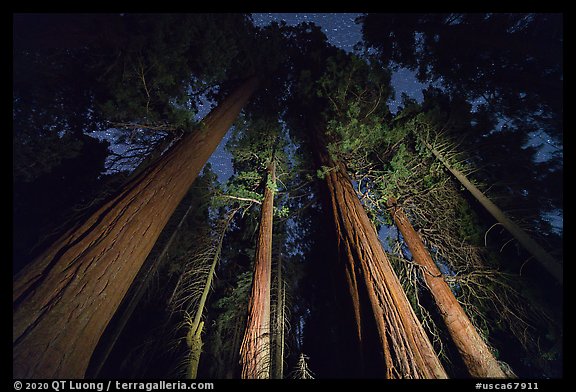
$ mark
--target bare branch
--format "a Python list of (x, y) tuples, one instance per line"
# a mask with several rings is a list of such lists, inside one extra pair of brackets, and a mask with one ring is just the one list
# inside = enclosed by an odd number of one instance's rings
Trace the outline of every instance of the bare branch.
[(218, 195), (218, 197), (222, 197), (237, 200), (242, 201), (246, 201), (259, 204), (260, 206), (262, 203), (262, 202), (255, 199), (250, 198), (240, 197), (229, 195)]

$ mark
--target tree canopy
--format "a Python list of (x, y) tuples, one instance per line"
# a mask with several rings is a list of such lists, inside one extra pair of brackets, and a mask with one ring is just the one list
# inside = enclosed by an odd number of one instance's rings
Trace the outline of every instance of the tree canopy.
[[(549, 216), (563, 213), (563, 17), (558, 14), (462, 13), (365, 14), (355, 21), (362, 27), (363, 41), (352, 54), (330, 44), (321, 27), (313, 23), (256, 25), (249, 14), (231, 13), (180, 14), (15, 14), (13, 34), (13, 279), (60, 236), (73, 231), (94, 212), (141, 185), (148, 171), (158, 172), (191, 134), (198, 138), (194, 148), (203, 149), (214, 122), (225, 117), (233, 124), (224, 143), (231, 162), (211, 160), (192, 184), (164, 227), (143, 265), (96, 347), (87, 375), (95, 377), (186, 377), (186, 363), (194, 356), (198, 378), (240, 378), (241, 343), (246, 326), (262, 206), (267, 188), (274, 193), (271, 281), (270, 374), (296, 378), (449, 376), (467, 377), (466, 367), (445, 327), (425, 278), (427, 271), (417, 264), (395, 222), (391, 204), (401, 209), (455, 297), (507, 377), (553, 378), (562, 377), (562, 294), (560, 286), (451, 173), (450, 167), (460, 172), (559, 263), (563, 261), (563, 232)], [(411, 69), (426, 86), (420, 101), (403, 94), (396, 113), (389, 105), (396, 93), (392, 75), (400, 68)], [(390, 264), (390, 279), (397, 280), (402, 292), (379, 291), (378, 274), (361, 257), (382, 254), (374, 269)], [(419, 359), (420, 352), (408, 343), (416, 335), (422, 347), (429, 345), (438, 367)], [(391, 315), (400, 296), (405, 296), (413, 323)], [(155, 214), (129, 216), (144, 227), (163, 212)], [(353, 249), (349, 237), (364, 245), (370, 236), (378, 249)], [(233, 175), (225, 182), (218, 176), (218, 165), (228, 165)], [(355, 198), (346, 211), (335, 207), (349, 193)], [(552, 148), (547, 160), (540, 157), (541, 138)], [(341, 260), (355, 254), (360, 263), (352, 269)], [(189, 328), (194, 325), (199, 343), (190, 344)], [(274, 183), (268, 178), (271, 161), (275, 169)], [(105, 220), (103, 215), (93, 219), (93, 228)], [(203, 106), (215, 109), (202, 119)], [(183, 173), (172, 171), (167, 184)], [(236, 104), (234, 118), (226, 110)]]

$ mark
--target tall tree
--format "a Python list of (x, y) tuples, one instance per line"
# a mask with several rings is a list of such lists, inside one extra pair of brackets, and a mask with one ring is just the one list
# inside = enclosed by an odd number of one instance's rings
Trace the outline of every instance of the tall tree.
[[(374, 221), (380, 225), (382, 235), (387, 236), (391, 251), (399, 256), (393, 258), (395, 268), (398, 272), (414, 308), (435, 338), (434, 342), (448, 358), (452, 357), (452, 347), (456, 350), (461, 343), (442, 345), (445, 334), (440, 316), (445, 318), (451, 315), (431, 305), (444, 299), (433, 291), (442, 287), (436, 283), (434, 288), (429, 285), (434, 276), (438, 282), (445, 280), (450, 287), (444, 287), (445, 294), (454, 294), (484, 341), (490, 344), (498, 354), (499, 364), (507, 375), (511, 375), (506, 363), (511, 363), (515, 371), (523, 372), (522, 362), (529, 361), (539, 367), (533, 359), (549, 349), (539, 343), (547, 341), (546, 345), (556, 342), (556, 328), (537, 302), (534, 287), (515, 271), (508, 257), (503, 258), (485, 246), (486, 232), (491, 223), (484, 227), (474, 208), (474, 200), (464, 193), (460, 184), (447, 173), (443, 164), (434, 157), (422, 140), (434, 139), (431, 129), (417, 125), (420, 121), (444, 118), (438, 126), (445, 132), (469, 122), (465, 116), (457, 122), (458, 102), (451, 105), (448, 120), (441, 115), (442, 111), (426, 99), (425, 103), (431, 111), (417, 112), (423, 108), (408, 102), (392, 123), (388, 134), (397, 136), (370, 151), (361, 153), (352, 166), (359, 194)], [(387, 207), (396, 197), (418, 232), (417, 236), (408, 229), (409, 221), (397, 222), (403, 236), (394, 242), (389, 234), (392, 222), (388, 218)], [(430, 268), (436, 269), (431, 259), (422, 258), (427, 249), (415, 245), (421, 236), (440, 271), (432, 274)], [(470, 172), (466, 154), (451, 160), (460, 170)], [(469, 356), (461, 365), (479, 369)], [(519, 349), (527, 356), (521, 361), (517, 361)], [(452, 327), (466, 324), (464, 318), (458, 316), (459, 322)], [(495, 314), (499, 315), (500, 324), (491, 322)], [(459, 373), (459, 365), (450, 369)], [(396, 218), (403, 214), (396, 208)], [(465, 329), (450, 332), (463, 333)], [(480, 361), (485, 357), (478, 352)], [(419, 264), (430, 265), (423, 269)], [(461, 362), (458, 358), (452, 364)]]
[(355, 192), (346, 167), (346, 158), (351, 152), (362, 149), (384, 136), (385, 129), (382, 125), (382, 118), (387, 116), (386, 100), (390, 92), (389, 86), (390, 76), (356, 57), (337, 52), (336, 56), (311, 64), (301, 73), (292, 108), (295, 112), (291, 117), (291, 128), (305, 130), (309, 145), (313, 152), (318, 175), (325, 180), (327, 210), (331, 212), (338, 246), (340, 266), (345, 272), (356, 321), (356, 340), (365, 351), (371, 349), (365, 340), (365, 334), (374, 328), (377, 335), (377, 345), (381, 358), (380, 376), (388, 378), (447, 378), (446, 373), (435, 352), (423, 328), (410, 305), (381, 245), (376, 231)]
[(384, 366), (383, 373), (386, 378), (446, 378), (447, 376), (426, 334), (409, 303), (401, 285), (379, 241), (377, 232), (368, 217), (357, 196), (343, 164), (335, 164), (322, 147), (318, 146), (317, 155), (320, 165), (331, 169), (325, 176), (326, 185), (331, 203), (332, 217), (335, 224), (341, 260), (345, 267), (350, 293), (354, 301), (354, 310), (356, 317), (358, 340), (362, 345), (363, 337), (363, 323), (368, 319), (367, 310), (361, 308), (361, 296), (367, 295), (371, 312), (376, 324), (380, 340), (380, 348), (384, 357)]
[(107, 359), (134, 312), (140, 303), (144, 294), (149, 287), (151, 281), (162, 262), (167, 256), (169, 251), (173, 245), (174, 241), (178, 236), (191, 211), (196, 203), (196, 200), (192, 200), (167, 242), (163, 245), (163, 249), (153, 262), (145, 262), (139, 273), (142, 276), (137, 285), (133, 285), (133, 292), (128, 291), (118, 310), (114, 316), (115, 322), (110, 322), (106, 331), (106, 335), (105, 343), (100, 342), (99, 346), (103, 353), (92, 357), (87, 373), (88, 377), (91, 374), (98, 376)]
[[(219, 186), (216, 175), (208, 162), (166, 225), (118, 309), (103, 334), (90, 362), (86, 377), (91, 378), (139, 377), (143, 374), (153, 377), (166, 377), (183, 376), (186, 370), (183, 365), (189, 362), (182, 359), (190, 356), (185, 340), (187, 331), (185, 313), (193, 314), (200, 299), (218, 241), (221, 225), (225, 220), (222, 211), (215, 210), (211, 201)], [(187, 291), (190, 281), (196, 281), (195, 290)], [(193, 263), (195, 273), (189, 272)]]
[[(222, 97), (238, 82), (256, 73), (257, 57), (249, 63), (245, 60), (253, 44), (254, 27), (246, 15), (240, 14), (14, 14), (14, 82), (13, 86), (15, 211), (15, 272), (38, 255), (57, 237), (77, 223), (79, 219), (69, 219), (71, 206), (82, 205), (84, 214), (94, 212), (100, 202), (90, 203), (102, 196), (102, 188), (108, 181), (106, 174), (112, 169), (129, 170), (156, 147), (159, 153), (164, 152), (170, 139), (197, 126), (196, 116), (204, 96), (212, 96), (218, 87)], [(107, 150), (108, 143), (98, 143), (94, 138), (94, 130), (113, 144), (126, 144), (126, 150), (118, 155)], [(50, 229), (57, 233), (45, 241), (41, 239)], [(101, 161), (107, 156), (107, 167), (103, 168)], [(112, 189), (120, 188), (117, 180)], [(41, 192), (45, 197), (34, 197)]]
[(271, 351), (270, 332), (271, 321), (270, 316), (270, 305), (272, 265), (272, 239), (273, 217), (274, 195), (276, 183), (276, 168), (273, 154), (267, 169), (266, 185), (262, 204), (259, 230), (257, 240), (252, 288), (249, 302), (246, 329), (242, 343), (241, 348), (242, 378), (270, 378)]
[(422, 267), (424, 279), (439, 309), (449, 333), (457, 348), (469, 372), (472, 377), (504, 378), (505, 376), (493, 354), (475, 328), (455, 297), (439, 269), (434, 262), (425, 246), (404, 212), (394, 199), (390, 199), (387, 204), (391, 209), (391, 214), (405, 241), (413, 257), (414, 261)]
[(285, 316), (286, 292), (284, 280), (282, 274), (282, 254), (280, 254), (278, 258), (276, 269), (276, 300), (275, 307), (274, 330), (273, 338), (274, 342), (274, 371), (273, 378), (278, 379), (284, 379), (284, 361), (285, 329)]
[[(191, 133), (154, 164), (131, 182), (83, 223), (70, 230), (23, 270), (15, 279), (13, 294), (14, 315), (13, 347), (14, 375), (18, 377), (82, 377), (95, 345), (168, 219), (242, 108), (257, 88), (258, 79), (252, 78), (243, 83), (206, 117), (200, 130)], [(86, 317), (85, 312), (90, 312), (90, 317)]]
[(431, 145), (425, 141), (426, 146), (432, 153), (446, 168), (472, 195), (494, 218), (499, 223), (505, 227), (512, 235), (562, 286), (563, 282), (563, 274), (562, 265), (556, 260), (533, 239), (519, 226), (515, 223), (483, 193), (460, 171), (456, 169)]
[(228, 215), (215, 231), (216, 239), (209, 242), (207, 247), (201, 247), (188, 263), (187, 267), (180, 278), (170, 301), (173, 307), (184, 309), (185, 313), (186, 333), (186, 342), (188, 350), (188, 358), (186, 362), (186, 379), (196, 379), (203, 345), (202, 336), (204, 329), (204, 312), (215, 275), (216, 268), (221, 255), (224, 238), (229, 225), (239, 208), (228, 211)]

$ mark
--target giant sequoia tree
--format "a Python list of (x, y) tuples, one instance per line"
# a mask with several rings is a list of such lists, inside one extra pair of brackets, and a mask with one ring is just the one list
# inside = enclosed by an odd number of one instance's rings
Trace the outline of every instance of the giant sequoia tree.
[[(367, 51), (353, 55), (330, 45), (321, 29), (313, 24), (255, 26), (247, 14), (121, 14), (117, 15), (19, 15), (15, 16), (14, 101), (15, 268), (13, 294), (13, 364), (15, 377), (173, 376), (229, 378), (336, 377), (398, 378), (501, 377), (526, 374), (557, 375), (561, 356), (558, 305), (547, 308), (546, 302), (561, 303), (555, 280), (537, 280), (541, 267), (507, 235), (481, 205), (490, 197), (508, 217), (543, 245), (532, 253), (559, 280), (561, 251), (554, 248), (561, 238), (546, 221), (546, 214), (562, 210), (558, 181), (563, 169), (554, 159), (538, 160), (533, 141), (539, 134), (559, 144), (562, 122), (561, 81), (558, 48), (562, 40), (557, 15), (508, 14), (366, 15), (361, 20)], [(403, 96), (399, 113), (390, 113), (391, 72), (397, 65), (417, 70), (420, 80), (442, 82), (442, 88), (426, 88), (422, 104)], [(206, 165), (201, 181), (194, 181), (230, 128), (231, 177), (220, 185), (211, 169), (224, 164)], [(197, 110), (208, 100), (216, 104), (201, 121)], [(116, 151), (87, 135), (100, 130)], [(42, 191), (47, 197), (35, 206), (34, 199)]]
[(390, 199), (387, 204), (391, 207), (391, 214), (405, 241), (416, 263), (422, 267), (422, 274), (427, 285), (431, 292), (443, 318), (449, 333), (461, 356), (471, 376), (476, 377), (504, 378), (504, 374), (490, 349), (484, 341), (457, 300), (429, 253), (418, 234), (414, 229), (401, 207), (397, 205), (394, 199)]
[[(448, 331), (457, 351), (471, 374), (486, 375), (494, 371), (502, 375), (494, 361), (485, 341), (494, 344), (502, 357), (512, 361), (514, 372), (523, 363), (508, 355), (503, 347), (514, 344), (514, 353), (524, 350), (528, 358), (543, 349), (537, 341), (545, 336), (552, 342), (557, 342), (555, 327), (543, 321), (542, 305), (535, 294), (540, 290), (516, 272), (508, 257), (504, 258), (485, 245), (491, 223), (483, 223), (474, 212), (474, 205), (466, 199), (467, 194), (458, 182), (445, 171), (445, 167), (432, 153), (423, 139), (440, 137), (437, 132), (449, 132), (466, 126), (466, 115), (458, 119), (462, 112), (456, 103), (449, 105), (450, 115), (445, 117), (429, 96), (422, 106), (407, 103), (391, 124), (388, 134), (396, 136), (369, 152), (357, 153), (352, 167), (359, 194), (375, 222), (382, 226), (384, 233), (390, 232), (387, 226), (395, 222), (403, 237), (389, 245), (394, 253), (395, 268), (401, 276), (406, 291), (420, 317), (424, 319), (434, 336), (436, 344), (441, 345), (443, 330)], [(428, 290), (446, 327), (438, 325), (434, 320), (435, 309), (427, 306)], [(470, 168), (461, 160), (450, 154), (453, 163), (463, 171), (470, 173)], [(500, 333), (517, 338), (498, 342), (493, 341)], [(496, 311), (502, 315), (498, 324), (489, 322)], [(429, 127), (419, 126), (424, 121)], [(390, 211), (392, 219), (386, 217)]]
[[(38, 286), (62, 295), (64, 283), (70, 276), (56, 278), (59, 283), (50, 289), (49, 269), (53, 275), (58, 268), (52, 269), (58, 261), (71, 257), (74, 267), (64, 260), (62, 269), (80, 268), (78, 259), (93, 251), (96, 258), (109, 257), (114, 260), (130, 254), (135, 246), (138, 256), (129, 256), (135, 264), (126, 268), (130, 271), (124, 276), (126, 285), (118, 284), (118, 294), (104, 316), (102, 327), (105, 326), (166, 221), (202, 167), (261, 81), (250, 75), (267, 73), (269, 78), (279, 63), (278, 50), (271, 43), (277, 31), (257, 30), (244, 15), (230, 14), (220, 17), (213, 14), (201, 15), (164, 15), (160, 17), (128, 14), (108, 19), (127, 37), (122, 41), (113, 41), (115, 35), (93, 38), (88, 30), (68, 31), (58, 24), (59, 18), (50, 19), (41, 34), (72, 34), (71, 48), (63, 49), (56, 40), (49, 40), (39, 49), (74, 50), (92, 49), (84, 61), (90, 71), (91, 97), (96, 104), (86, 109), (96, 110), (114, 126), (123, 129), (130, 134), (147, 131), (179, 131), (187, 134), (165, 152), (161, 151), (156, 159), (148, 161), (148, 167), (141, 170), (113, 197), (99, 209), (94, 209), (92, 217), (77, 225), (41, 255), (20, 276), (14, 292), (15, 310), (15, 362), (20, 350), (28, 351), (26, 342), (32, 334), (29, 322), (40, 328), (38, 317), (33, 311), (19, 311), (28, 305), (32, 308), (53, 302), (54, 298), (46, 292), (39, 305), (27, 295)], [(193, 120), (197, 95), (209, 92), (222, 103), (198, 125)], [(135, 235), (143, 234), (146, 246), (126, 245), (117, 239), (107, 245), (101, 236), (112, 231), (127, 241)], [(141, 223), (137, 213), (146, 211), (145, 205), (157, 212), (148, 215), (151, 224)], [(62, 364), (56, 363), (51, 371), (43, 365), (25, 365), (58, 375)], [(94, 327), (94, 337), (85, 340), (89, 348), (95, 345), (102, 328)], [(77, 369), (66, 367), (69, 374), (80, 374), (85, 365), (73, 359)], [(34, 31), (25, 34), (24, 42), (34, 41)], [(97, 293), (108, 285), (101, 280)], [(99, 268), (106, 268), (104, 263), (98, 263)], [(57, 357), (47, 362), (60, 362)], [(70, 351), (85, 349), (70, 347)], [(106, 33), (108, 24), (101, 26)], [(75, 244), (79, 253), (74, 255)], [(95, 250), (99, 246), (107, 250)]]
[(274, 189), (276, 185), (276, 165), (272, 154), (267, 168), (266, 183), (262, 204), (258, 235), (256, 242), (256, 249), (252, 289), (249, 302), (247, 325), (241, 348), (242, 378), (270, 378), (271, 350), (271, 312), (270, 308), (271, 300), (272, 250), (272, 239), (274, 196)]
[[(373, 68), (358, 58), (339, 53), (324, 63), (302, 74), (298, 99), (305, 104), (296, 109), (305, 113), (303, 122), (294, 121), (292, 127), (303, 127), (309, 135), (310, 148), (314, 151), (315, 164), (326, 183), (326, 194), (325, 201), (329, 204), (339, 249), (339, 268), (344, 268), (356, 322), (356, 339), (362, 349), (360, 355), (370, 350), (369, 344), (364, 342), (364, 336), (372, 328), (377, 329), (378, 345), (382, 363), (379, 375), (388, 378), (444, 378), (446, 374), (426, 334), (409, 303), (378, 239), (376, 231), (355, 192), (347, 172), (345, 156), (350, 152), (381, 137), (385, 129), (380, 123), (387, 114), (386, 101), (389, 91), (389, 75)], [(321, 118), (318, 113), (323, 113), (329, 120)]]
[[(13, 294), (14, 312), (14, 369), (18, 377), (82, 376), (87, 366), (89, 358), (101, 334), (168, 219), (256, 87), (257, 79), (250, 79), (242, 85), (205, 119), (202, 129), (190, 134), (160, 160), (126, 186), (116, 197), (106, 203), (84, 223), (66, 233), (16, 277)], [(89, 318), (84, 317), (87, 310), (93, 315)], [(49, 346), (41, 342), (52, 342)], [(143, 222), (146, 216), (150, 222)]]

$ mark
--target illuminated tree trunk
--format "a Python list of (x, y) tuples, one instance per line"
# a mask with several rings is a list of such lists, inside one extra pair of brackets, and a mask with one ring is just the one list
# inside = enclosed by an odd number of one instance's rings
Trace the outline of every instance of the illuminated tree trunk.
[(258, 79), (252, 78), (245, 82), (206, 117), (201, 128), (185, 137), (161, 158), (124, 187), (117, 196), (106, 203), (84, 222), (69, 231), (19, 273), (14, 282), (13, 293), (13, 377), (18, 378), (83, 378), (96, 344), (169, 218), (188, 190), (202, 168), (257, 87)]
[(240, 351), (240, 359), (242, 367), (241, 378), (246, 379), (270, 379), (270, 304), (271, 282), (272, 237), (274, 190), (270, 188), (275, 185), (275, 165), (273, 159), (268, 168), (267, 182), (264, 193), (264, 198), (261, 208), (260, 224), (257, 241), (254, 265), (254, 272), (251, 293), (248, 308), (248, 316), (245, 332)]
[(372, 313), (375, 320), (379, 338), (379, 345), (383, 355), (385, 364), (382, 374), (387, 378), (448, 378), (422, 326), (417, 318), (381, 245), (376, 231), (359, 200), (343, 165), (332, 162), (324, 146), (317, 142), (315, 149), (318, 162), (323, 166), (328, 167), (325, 178), (331, 203), (330, 207), (335, 224), (340, 253), (345, 265), (349, 288), (353, 299), (358, 337), (362, 345), (362, 323), (365, 317), (362, 313), (359, 290), (365, 290), (370, 303)]
[(422, 267), (422, 274), (440, 312), (449, 333), (463, 360), (471, 376), (478, 378), (502, 378), (506, 377), (495, 358), (458, 302), (423, 243), (406, 216), (401, 207), (397, 206), (394, 200), (389, 200), (388, 205), (396, 225), (400, 231), (416, 263)]
[[(217, 264), (220, 259), (223, 241), (228, 227), (234, 216), (238, 210), (236, 209), (231, 212), (221, 230), (218, 241), (212, 259), (206, 281), (193, 318), (188, 326), (188, 332), (186, 337), (186, 341), (189, 349), (189, 357), (186, 375), (188, 379), (196, 379), (201, 351), (202, 351), (202, 335), (204, 323), (202, 317), (208, 296), (211, 289)], [(199, 266), (195, 265), (190, 268), (196, 268)]]
[(496, 220), (509, 231), (509, 233), (538, 261), (562, 286), (563, 282), (563, 270), (562, 265), (556, 260), (522, 229), (515, 223), (499, 208), (476, 187), (467, 178), (463, 173), (453, 167), (429, 144), (425, 142), (426, 146), (434, 155), (452, 174)]
[(104, 345), (100, 352), (96, 351), (93, 356), (86, 374), (87, 378), (97, 378), (124, 329), (130, 319), (143, 296), (151, 280), (167, 253), (189, 214), (192, 211), (193, 203), (191, 203), (176, 228), (163, 248), (162, 253), (151, 262), (146, 263), (141, 269), (140, 274), (142, 278), (137, 278), (129, 292), (127, 293), (114, 317), (114, 320), (108, 325), (108, 329), (103, 340)]

